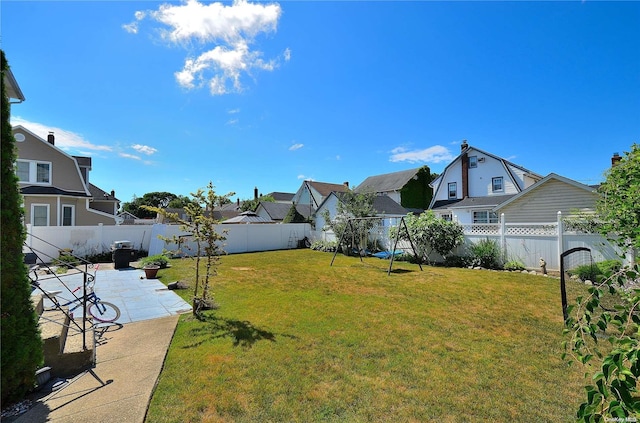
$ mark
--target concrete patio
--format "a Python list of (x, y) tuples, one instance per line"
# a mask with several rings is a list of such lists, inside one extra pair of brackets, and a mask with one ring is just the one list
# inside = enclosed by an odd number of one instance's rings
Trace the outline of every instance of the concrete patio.
[[(110, 262), (105, 264), (99, 264), (97, 269), (89, 269), (89, 273), (95, 275), (94, 291), (101, 300), (114, 304), (122, 311), (117, 323), (124, 324), (181, 314), (191, 311), (191, 306), (173, 291), (169, 290), (159, 279), (146, 279), (144, 270), (133, 267), (115, 270)], [(38, 279), (41, 287), (48, 292), (61, 291), (59, 298), (73, 299), (66, 287), (72, 290), (82, 286), (84, 274), (76, 272), (66, 274), (56, 275), (40, 275)], [(47, 299), (45, 307), (51, 306)], [(39, 293), (38, 289), (33, 293)]]

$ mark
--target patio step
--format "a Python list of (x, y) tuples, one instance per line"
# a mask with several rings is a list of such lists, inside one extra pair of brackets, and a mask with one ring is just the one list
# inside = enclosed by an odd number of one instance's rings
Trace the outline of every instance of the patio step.
[[(73, 376), (93, 366), (95, 345), (94, 332), (89, 321), (86, 325), (85, 345), (83, 347), (83, 337), (81, 332), (70, 319), (68, 308), (64, 307), (60, 310), (44, 310), (40, 307), (40, 313), (39, 324), (41, 335), (43, 341), (44, 365), (51, 368), (51, 375), (57, 377), (64, 377)], [(82, 327), (82, 317), (74, 319), (77, 324)]]

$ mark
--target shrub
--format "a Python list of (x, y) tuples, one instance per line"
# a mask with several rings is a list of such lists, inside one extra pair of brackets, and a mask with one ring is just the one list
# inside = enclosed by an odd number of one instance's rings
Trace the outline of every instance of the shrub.
[(575, 268), (568, 270), (567, 273), (572, 276), (577, 276), (581, 281), (585, 281), (589, 280), (594, 282), (603, 280), (606, 278), (610, 277), (615, 273), (621, 269), (621, 263), (617, 260), (606, 260), (606, 261), (590, 264), (581, 265)]
[(168, 264), (168, 260), (166, 256), (162, 254), (158, 254), (158, 255), (149, 256), (142, 259), (140, 262), (143, 266), (152, 265), (156, 265), (161, 267), (159, 268), (166, 268)]
[(523, 263), (517, 260), (511, 260), (506, 263), (505, 262), (504, 268), (505, 270), (516, 271), (520, 271), (525, 269), (525, 267)]
[(445, 267), (460, 267), (458, 268), (468, 267), (471, 263), (471, 257), (453, 255), (445, 257), (444, 264)]
[(53, 264), (60, 267), (71, 268), (75, 267), (76, 265), (80, 264), (80, 260), (73, 255), (69, 252), (62, 250), (58, 258), (53, 261)]
[(315, 241), (311, 244), (310, 249), (323, 252), (335, 252), (338, 244), (337, 241), (332, 241), (318, 240), (316, 241)]
[(472, 265), (490, 269), (496, 269), (501, 268), (501, 250), (498, 244), (495, 240), (490, 240), (488, 238), (477, 243), (471, 245), (469, 249), (470, 249), (472, 256)]

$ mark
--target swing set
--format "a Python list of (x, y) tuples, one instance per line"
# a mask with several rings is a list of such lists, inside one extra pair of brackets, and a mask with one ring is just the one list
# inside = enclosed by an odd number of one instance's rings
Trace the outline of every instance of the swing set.
[[(386, 218), (378, 217), (362, 217), (358, 218), (349, 218), (346, 223), (345, 227), (340, 236), (338, 243), (338, 247), (334, 253), (330, 266), (332, 266), (339, 249), (348, 234), (351, 234), (353, 251), (360, 257), (360, 261), (363, 262), (363, 256), (370, 256), (382, 259), (390, 259), (387, 275), (390, 275), (395, 257), (404, 253), (404, 250), (398, 249), (398, 245), (402, 229), (404, 234), (408, 240), (414, 255), (418, 260), (418, 264), (422, 272), (421, 259), (417, 252), (404, 218), (405, 217), (401, 217), (398, 226), (393, 244), (393, 248), (372, 253), (367, 250), (367, 245), (361, 246), (360, 240), (368, 241), (376, 221), (379, 222), (377, 226), (376, 235), (373, 240), (376, 247), (382, 235), (380, 227), (385, 228), (385, 226), (380, 224)], [(365, 231), (366, 231), (366, 239), (362, 239)]]

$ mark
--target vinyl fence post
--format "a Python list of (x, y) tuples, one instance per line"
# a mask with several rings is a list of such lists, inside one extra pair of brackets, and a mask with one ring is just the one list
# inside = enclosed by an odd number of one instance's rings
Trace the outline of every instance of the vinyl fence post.
[(557, 239), (558, 257), (561, 264), (562, 259), (561, 255), (562, 255), (564, 248), (564, 236), (563, 238), (564, 231), (562, 217), (562, 212), (558, 210), (557, 215)]
[(500, 243), (502, 250), (503, 257), (503, 261), (506, 262), (507, 260), (507, 256), (506, 233), (506, 229), (505, 214), (501, 212), (500, 219), (500, 230), (499, 234), (500, 238)]

